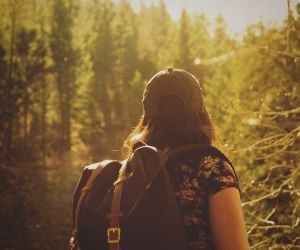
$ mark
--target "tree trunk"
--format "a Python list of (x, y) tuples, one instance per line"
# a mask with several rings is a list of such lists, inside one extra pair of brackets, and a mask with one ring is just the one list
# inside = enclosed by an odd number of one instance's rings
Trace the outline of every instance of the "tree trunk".
[(4, 147), (6, 151), (6, 159), (10, 158), (11, 157), (12, 149), (12, 126), (13, 118), (12, 111), (13, 113), (12, 106), (12, 88), (14, 77), (14, 56), (15, 52), (14, 48), (15, 42), (16, 17), (16, 3), (14, 2), (12, 7), (11, 14), (11, 27), (10, 48), (9, 58), (8, 69), (8, 74), (6, 86), (5, 103), (5, 117), (6, 119), (4, 129)]

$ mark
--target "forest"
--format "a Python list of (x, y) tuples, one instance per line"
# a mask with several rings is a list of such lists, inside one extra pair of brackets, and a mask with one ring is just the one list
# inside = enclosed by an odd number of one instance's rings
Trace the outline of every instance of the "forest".
[(243, 210), (251, 249), (300, 249), (300, 34), (300, 3), (294, 6), (287, 0), (286, 18), (282, 25), (268, 25), (261, 21), (250, 25), (242, 34), (231, 34), (225, 20), (220, 14), (213, 22), (201, 11), (193, 13), (183, 10), (178, 20), (172, 19), (164, 1), (149, 5), (141, 2), (140, 11), (134, 11), (128, 0), (0, 0), (0, 216), (0, 249), (11, 250), (18, 249), (67, 249), (72, 225), (72, 195), (82, 169), (85, 165), (105, 159), (122, 159), (123, 141), (137, 123), (142, 113), (141, 101), (145, 84), (157, 71), (170, 67), (183, 68), (195, 74), (203, 84), (206, 105), (218, 130), (220, 146), (233, 162), (239, 177)]

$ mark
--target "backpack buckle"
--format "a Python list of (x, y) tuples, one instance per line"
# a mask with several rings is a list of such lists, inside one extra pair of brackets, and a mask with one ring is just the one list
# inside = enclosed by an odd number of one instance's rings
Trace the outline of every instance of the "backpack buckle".
[(120, 241), (120, 231), (121, 231), (120, 227), (110, 227), (112, 228), (108, 228), (107, 231), (108, 243), (119, 243)]
[(76, 245), (75, 242), (75, 238), (73, 237), (72, 236), (69, 242), (70, 244), (70, 248), (71, 250), (75, 249)]

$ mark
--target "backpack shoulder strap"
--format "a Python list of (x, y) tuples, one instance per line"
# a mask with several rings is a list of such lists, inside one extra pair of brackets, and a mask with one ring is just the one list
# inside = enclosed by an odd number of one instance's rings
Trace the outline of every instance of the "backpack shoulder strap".
[[(137, 145), (133, 153), (127, 160), (123, 162), (117, 181), (115, 181), (110, 213), (109, 212), (107, 216), (109, 220), (109, 227), (107, 230), (107, 241), (109, 246), (109, 250), (120, 250), (120, 236), (121, 232), (120, 223), (120, 218), (125, 215), (121, 210), (121, 200), (124, 184), (128, 179), (130, 183), (126, 182), (132, 187), (139, 183), (139, 190), (134, 192), (136, 197), (135, 202), (129, 212), (129, 215), (142, 197), (142, 195), (147, 187), (149, 187), (160, 172), (164, 166), (165, 158), (163, 153), (156, 150), (156, 148), (140, 143), (142, 144)], [(130, 165), (134, 165), (134, 171), (132, 170), (132, 174), (129, 174), (127, 167), (133, 167)], [(153, 164), (152, 168), (148, 168), (148, 172), (144, 165), (147, 164)], [(158, 168), (154, 168), (155, 165)], [(133, 191), (135, 189), (130, 189)]]
[(121, 235), (120, 228), (120, 218), (124, 215), (122, 211), (121, 210), (121, 201), (123, 190), (124, 183), (127, 179), (128, 177), (126, 174), (126, 169), (129, 159), (128, 159), (124, 161), (123, 161), (121, 167), (119, 171), (119, 174), (117, 179), (113, 184), (114, 189), (112, 198), (110, 211), (107, 215), (107, 217), (109, 221), (109, 226), (107, 229), (107, 241), (110, 250), (120, 250), (120, 233)]
[(93, 185), (96, 178), (97, 178), (104, 168), (105, 168), (120, 162), (112, 160), (111, 160), (107, 160), (89, 165), (84, 168), (84, 169), (78, 184), (75, 190), (73, 205), (73, 227), (72, 236), (70, 240), (70, 244), (71, 250), (79, 249), (78, 248), (77, 235), (79, 223), (80, 209), (86, 195)]

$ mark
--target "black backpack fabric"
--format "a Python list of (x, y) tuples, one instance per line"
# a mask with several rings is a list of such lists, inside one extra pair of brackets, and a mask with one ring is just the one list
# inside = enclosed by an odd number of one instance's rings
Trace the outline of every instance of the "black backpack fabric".
[(121, 250), (182, 250), (189, 249), (183, 222), (173, 189), (165, 166), (166, 162), (170, 165), (193, 156), (196, 154), (202, 157), (206, 155), (214, 155), (220, 157), (225, 160), (231, 165), (230, 161), (218, 150), (212, 146), (204, 145), (187, 145), (176, 149), (166, 154), (153, 147), (143, 145), (137, 148), (127, 162), (111, 161), (106, 161), (86, 166), (75, 190), (73, 201), (73, 219), (75, 216), (75, 210), (81, 193), (90, 177), (92, 172), (96, 170), (101, 170), (85, 196), (80, 207), (78, 225), (76, 235), (77, 249), (86, 250), (108, 250), (109, 246), (107, 242), (107, 230), (109, 226), (109, 222), (107, 215), (110, 211), (114, 187), (113, 183), (117, 180), (122, 164), (126, 166), (126, 173), (128, 178), (124, 183), (121, 202), (121, 210), (124, 214), (120, 220), (121, 235), (120, 240)]

